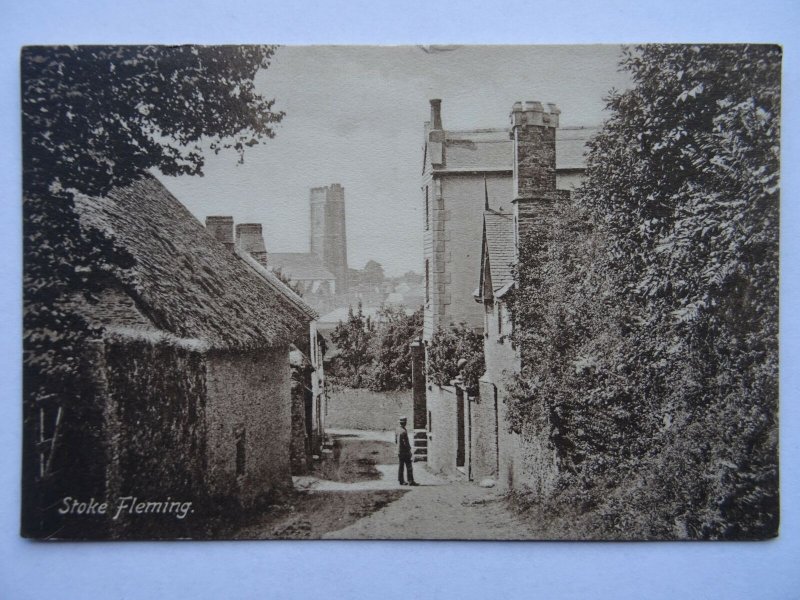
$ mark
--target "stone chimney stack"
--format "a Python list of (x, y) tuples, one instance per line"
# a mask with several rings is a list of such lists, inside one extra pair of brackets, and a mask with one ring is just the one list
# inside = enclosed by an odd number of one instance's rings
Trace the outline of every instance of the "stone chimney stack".
[(205, 223), (208, 231), (216, 239), (225, 245), (228, 250), (233, 251), (234, 246), (233, 229), (233, 216), (208, 216)]
[(430, 121), (432, 130), (442, 130), (441, 109), (441, 99), (432, 99), (428, 102), (430, 102), (431, 112), (431, 116)]
[(267, 254), (262, 231), (262, 225), (259, 223), (244, 223), (236, 225), (236, 246), (241, 250), (247, 252), (257, 261), (264, 266), (267, 267)]
[(427, 137), (427, 150), (433, 166), (443, 166), (445, 162), (444, 149), (445, 136), (442, 124), (441, 111), (441, 99), (429, 99), (431, 109), (430, 126)]
[(510, 135), (514, 142), (513, 185), (514, 209), (517, 243), (531, 230), (542, 226), (559, 197), (556, 186), (556, 151), (555, 132), (558, 127), (560, 111), (555, 104), (547, 104), (547, 109), (539, 102), (535, 101), (515, 102), (510, 115), (511, 129)]

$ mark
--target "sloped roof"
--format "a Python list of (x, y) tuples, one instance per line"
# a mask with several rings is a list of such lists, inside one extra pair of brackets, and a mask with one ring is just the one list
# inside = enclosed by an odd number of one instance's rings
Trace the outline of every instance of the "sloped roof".
[(335, 276), (328, 270), (324, 266), (318, 255), (314, 253), (273, 253), (269, 253), (268, 262), (269, 266), (276, 270), (280, 270), (283, 275), (294, 281), (317, 280), (336, 280)]
[(298, 328), (306, 326), (310, 319), (291, 297), (270, 285), (238, 256), (220, 244), (158, 180), (147, 177), (129, 186), (115, 189), (105, 198), (77, 197), (76, 205), (83, 226), (97, 227), (111, 236), (135, 258), (137, 264), (131, 269), (132, 285), (124, 287), (145, 317), (159, 330), (180, 338), (195, 339), (212, 348), (249, 349), (283, 344)]
[(445, 131), (445, 164), (443, 168), (447, 170), (474, 170), (485, 171), (508, 170), (512, 169), (513, 155), (513, 144), (506, 129), (487, 129), (468, 131)]
[[(513, 141), (509, 138), (509, 129), (478, 129), (463, 131), (445, 131), (445, 163), (441, 170), (484, 171), (508, 171), (513, 169)], [(562, 170), (584, 169), (586, 165), (586, 141), (597, 132), (597, 128), (581, 127), (564, 127), (556, 129), (556, 169)]]
[(319, 316), (317, 312), (310, 306), (293, 290), (282, 281), (272, 272), (253, 257), (251, 253), (238, 248), (234, 248), (234, 253), (240, 258), (272, 287), (277, 292), (284, 296), (298, 309), (303, 312), (306, 316), (312, 320), (316, 320)]
[(484, 213), (484, 232), (488, 254), (493, 293), (497, 293), (504, 288), (510, 287), (514, 283), (512, 264), (515, 258), (514, 225), (512, 215), (489, 210)]

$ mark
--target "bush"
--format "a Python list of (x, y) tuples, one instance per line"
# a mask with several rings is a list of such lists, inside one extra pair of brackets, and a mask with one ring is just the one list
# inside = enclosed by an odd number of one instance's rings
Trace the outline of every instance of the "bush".
[(543, 435), (557, 452), (561, 480), (552, 497), (537, 500), (577, 537), (754, 539), (778, 533), (777, 448), (778, 332), (778, 169), (780, 100), (780, 48), (761, 46), (652, 46), (626, 51), (621, 65), (633, 76), (633, 89), (610, 96), (611, 117), (591, 144), (586, 183), (574, 205), (557, 212), (543, 236), (521, 240), (517, 290), (513, 298), (514, 333), (525, 367), (510, 389), (509, 424), (512, 430)]
[(348, 320), (337, 325), (331, 336), (332, 341), (339, 349), (339, 355), (331, 362), (328, 378), (335, 384), (353, 388), (367, 388), (377, 391), (390, 391), (410, 388), (412, 373), (411, 343), (419, 338), (422, 332), (422, 308), (407, 316), (404, 308), (384, 306), (379, 310), (377, 323), (364, 315), (360, 303), (357, 311), (349, 310)]
[[(467, 393), (474, 396), (478, 394), (479, 380), (485, 371), (483, 340), (482, 334), (467, 328), (465, 322), (447, 329), (440, 328), (435, 332), (428, 349), (428, 359), (426, 365), (428, 379), (440, 386), (450, 385), (451, 381), (461, 376)], [(459, 362), (463, 359), (464, 363), (459, 368)]]

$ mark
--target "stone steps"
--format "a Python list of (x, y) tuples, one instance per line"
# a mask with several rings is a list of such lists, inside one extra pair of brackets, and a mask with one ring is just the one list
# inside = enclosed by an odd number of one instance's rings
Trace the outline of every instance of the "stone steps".
[(427, 462), (427, 444), (428, 446), (427, 431), (424, 429), (415, 429), (413, 433), (413, 439), (412, 460), (415, 462)]

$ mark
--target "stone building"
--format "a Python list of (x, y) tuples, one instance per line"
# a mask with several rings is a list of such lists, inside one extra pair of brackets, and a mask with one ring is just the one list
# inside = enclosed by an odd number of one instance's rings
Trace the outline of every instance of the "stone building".
[(212, 235), (239, 258), (275, 292), (283, 295), (298, 310), (304, 314), (309, 324), (308, 328), (299, 330), (291, 340), (290, 362), (292, 375), (291, 397), (292, 431), (290, 446), (292, 474), (301, 474), (307, 470), (314, 455), (319, 455), (324, 441), (325, 433), (325, 416), (327, 412), (327, 394), (325, 384), (322, 343), (318, 330), (319, 315), (299, 296), (279, 279), (267, 266), (267, 254), (261, 223), (236, 224), (236, 234), (233, 246), (227, 241), (233, 237), (234, 224), (232, 216), (209, 216), (206, 220), (206, 228)]
[[(113, 278), (93, 300), (76, 299), (77, 309), (104, 332), (92, 349), (91, 389), (86, 389), (87, 403), (95, 408), (84, 415), (86, 431), (99, 432), (97, 438), (70, 447), (75, 456), (90, 456), (94, 477), (84, 492), (98, 498), (136, 497), (157, 500), (171, 498), (191, 501), (200, 523), (204, 514), (225, 514), (223, 507), (251, 508), (269, 499), (276, 491), (292, 486), (289, 455), (291, 423), (289, 340), (307, 333), (311, 319), (308, 308), (283, 285), (273, 285), (252, 267), (263, 268), (256, 260), (234, 248), (233, 228), (222, 219), (211, 220), (210, 229), (223, 240), (223, 246), (155, 179), (149, 177), (101, 198), (80, 197), (75, 201), (82, 227), (105, 230), (136, 262), (126, 278)], [(123, 517), (111, 524), (112, 531), (136, 536), (138, 519)], [(173, 514), (163, 517), (174, 524)], [(191, 527), (191, 517), (182, 522)]]
[(540, 489), (553, 483), (556, 470), (556, 457), (546, 443), (538, 443), (535, 436), (526, 436), (524, 443), (518, 434), (509, 433), (506, 426), (506, 379), (522, 367), (519, 352), (509, 343), (513, 327), (507, 303), (515, 288), (512, 266), (518, 259), (517, 250), (519, 240), (531, 231), (547, 226), (548, 216), (556, 203), (569, 201), (570, 192), (557, 189), (557, 130), (560, 111), (551, 103), (546, 110), (540, 102), (516, 102), (511, 111), (511, 133), (514, 143), (514, 160), (512, 196), (513, 214), (502, 213), (485, 206), (479, 284), (475, 295), (484, 312), (484, 352), (486, 371), (480, 381), (480, 408), (473, 412), (475, 472), (478, 476), (495, 478), (500, 489), (512, 488), (521, 481)]
[(268, 265), (271, 270), (280, 273), (292, 282), (302, 293), (317, 296), (334, 296), (337, 292), (337, 277), (323, 265), (321, 258), (313, 253), (278, 253), (274, 252), (269, 254)]
[(327, 297), (345, 294), (349, 286), (349, 271), (347, 261), (347, 246), (344, 189), (340, 184), (335, 183), (327, 187), (315, 187), (310, 190), (310, 207), (309, 252), (271, 253), (269, 257), (269, 267), (285, 276), (305, 294), (316, 297), (314, 301)]
[(348, 288), (348, 273), (346, 223), (344, 189), (338, 182), (326, 187), (315, 187), (310, 190), (310, 251), (318, 256), (325, 268), (335, 275), (337, 293), (341, 294), (346, 292)]
[[(472, 398), (456, 380), (453, 386), (440, 387), (428, 382), (415, 398), (415, 427), (424, 422), (425, 436), (417, 429), (414, 436), (420, 446), (427, 446), (427, 459), (433, 469), (445, 472), (461, 472), (471, 479), (509, 480), (513, 452), (519, 451), (517, 440), (506, 439), (503, 372), (518, 368), (519, 360), (507, 337), (512, 327), (505, 296), (513, 290), (512, 264), (516, 256), (517, 222), (529, 223), (532, 205), (522, 200), (533, 192), (554, 201), (580, 185), (585, 167), (585, 143), (596, 130), (589, 128), (559, 128), (559, 109), (549, 104), (547, 112), (540, 103), (515, 104), (511, 114), (511, 129), (444, 130), (439, 100), (431, 100), (431, 121), (425, 125), (424, 167), (422, 181), (425, 222), (424, 243), (426, 296), (423, 346), (416, 355), (418, 363), (424, 361), (424, 346), (430, 342), (437, 328), (461, 322), (484, 332), (486, 372), (480, 383), (480, 394)], [(535, 126), (521, 128), (520, 119), (538, 119)], [(475, 278), (480, 273), (479, 288), (475, 291)]]
[[(514, 143), (509, 129), (445, 130), (442, 121), (441, 100), (430, 100), (431, 116), (424, 128), (423, 172), (421, 182), (424, 228), (425, 315), (424, 339), (429, 342), (437, 327), (464, 322), (475, 328), (483, 327), (483, 309), (473, 301), (474, 277), (480, 262), (481, 240), (477, 234), (482, 228), (484, 207), (487, 200), (491, 209), (510, 213), (513, 181)], [(570, 190), (580, 185), (585, 167), (585, 144), (597, 129), (581, 127), (562, 127), (556, 129), (556, 189)]]

